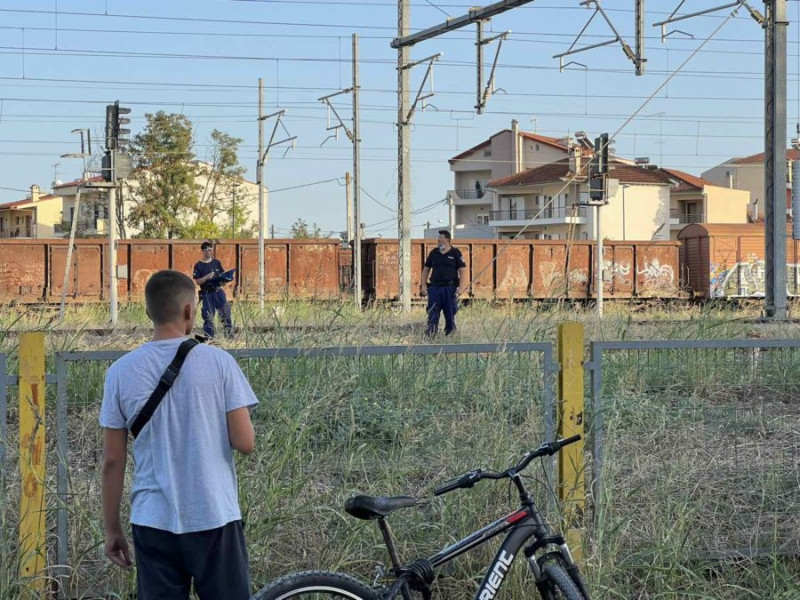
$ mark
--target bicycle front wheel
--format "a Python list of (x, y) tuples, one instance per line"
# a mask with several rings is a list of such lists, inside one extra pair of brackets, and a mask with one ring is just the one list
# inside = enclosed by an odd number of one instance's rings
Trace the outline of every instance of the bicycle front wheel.
[(307, 571), (286, 575), (268, 584), (256, 593), (250, 600), (287, 600), (291, 599), (312, 600), (327, 600), (331, 599), (352, 600), (378, 600), (378, 595), (375, 591), (351, 576), (339, 573), (320, 571)]
[(586, 600), (584, 596), (578, 589), (575, 584), (560, 564), (555, 563), (551, 563), (543, 566), (543, 576), (545, 580), (545, 600)]

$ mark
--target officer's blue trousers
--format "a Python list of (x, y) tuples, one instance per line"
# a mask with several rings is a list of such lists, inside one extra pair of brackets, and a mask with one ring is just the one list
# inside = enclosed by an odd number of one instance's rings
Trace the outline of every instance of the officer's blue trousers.
[(432, 336), (437, 333), (440, 316), (440, 312), (444, 312), (445, 322), (445, 334), (448, 335), (456, 330), (455, 315), (457, 308), (456, 286), (430, 286), (428, 289), (428, 299), (427, 310), (428, 316), (426, 334)]
[(227, 300), (225, 292), (221, 288), (211, 292), (201, 292), (201, 300), (202, 302), (201, 313), (203, 320), (203, 330), (206, 335), (213, 338), (215, 334), (214, 316), (217, 311), (219, 313), (226, 335), (230, 336), (232, 332), (231, 308)]

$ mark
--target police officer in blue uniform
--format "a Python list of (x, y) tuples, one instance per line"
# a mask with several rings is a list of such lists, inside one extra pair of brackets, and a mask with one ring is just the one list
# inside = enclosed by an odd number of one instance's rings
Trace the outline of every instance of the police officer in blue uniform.
[(427, 336), (434, 336), (438, 330), (440, 312), (444, 312), (445, 322), (445, 334), (448, 335), (456, 330), (455, 315), (457, 308), (457, 297), (464, 291), (461, 282), (465, 279), (466, 267), (461, 252), (450, 245), (451, 237), (449, 230), (439, 230), (438, 247), (430, 252), (423, 268), (420, 286), (420, 293), (423, 297), (428, 296), (427, 311), (428, 315), (426, 332)]
[(218, 311), (227, 337), (231, 336), (232, 330), (231, 308), (224, 291), (221, 286), (223, 282), (220, 277), (225, 271), (219, 260), (214, 257), (214, 248), (212, 242), (206, 241), (201, 244), (201, 249), (203, 253), (203, 258), (195, 264), (193, 272), (193, 279), (200, 287), (200, 299), (202, 303), (201, 313), (203, 320), (203, 331), (209, 338), (213, 338), (215, 334), (214, 316)]

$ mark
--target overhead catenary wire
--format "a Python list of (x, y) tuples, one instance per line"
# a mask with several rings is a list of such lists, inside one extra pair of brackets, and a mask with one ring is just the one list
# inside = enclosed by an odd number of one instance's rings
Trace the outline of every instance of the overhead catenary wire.
[[(141, 58), (181, 60), (185, 59), (200, 60), (221, 60), (255, 62), (330, 63), (350, 62), (346, 59), (335, 57), (303, 57), (201, 54), (193, 53), (176, 53), (79, 49), (58, 49), (39, 47), (11, 46), (0, 46), (0, 54), (23, 55), (37, 55), (50, 56), (54, 55), (71, 56), (102, 56), (108, 58)], [(682, 73), (683, 77), (719, 78), (723, 77), (740, 79), (744, 76), (760, 76), (760, 71), (726, 71), (717, 69), (713, 71), (689, 71)], [(557, 65), (538, 65), (497, 63), (497, 69), (548, 71), (561, 71)], [(449, 68), (474, 68), (474, 63), (470, 61), (439, 60), (436, 67)], [(591, 72), (629, 74), (629, 69), (613, 68), (594, 68)], [(361, 59), (366, 64), (389, 65), (395, 62), (388, 58)], [(650, 75), (669, 75), (669, 70), (649, 69)]]
[[(216, 37), (249, 38), (267, 37), (272, 38), (299, 39), (309, 38), (337, 40), (343, 38), (342, 34), (255, 32), (241, 32), (158, 30), (71, 28), (60, 27), (57, 31), (66, 32), (103, 34), (148, 35)], [(533, 43), (566, 46), (574, 36), (568, 33), (516, 31), (507, 37), (507, 41), (518, 43)], [(743, 38), (717, 38), (714, 43), (727, 43), (739, 45), (743, 43), (763, 44), (763, 40)], [(706, 50), (705, 53), (717, 53), (751, 55), (760, 55), (760, 53), (743, 51), (734, 48), (723, 50)], [(456, 34), (442, 39), (442, 42), (454, 43), (473, 40), (473, 36), (460, 36)], [(690, 48), (663, 48), (656, 46), (650, 48), (648, 52), (691, 52)], [(366, 34), (359, 37), (368, 40), (392, 40), (394, 35), (370, 35)], [(25, 31), (42, 31), (55, 32), (57, 28), (42, 26), (24, 26)], [(564, 43), (545, 40), (529, 39), (529, 37), (564, 38)], [(1, 25), (0, 30), (20, 31), (23, 26)], [(604, 39), (608, 36), (585, 33), (583, 37), (600, 39)], [(645, 36), (646, 41), (662, 41), (660, 35)], [(299, 27), (313, 26), (313, 24), (296, 23), (291, 25)]]
[[(107, 14), (97, 13), (96, 16), (101, 17), (106, 17), (106, 21), (117, 17), (113, 14)], [(437, 125), (429, 123), (421, 123), (417, 125), (420, 127), (427, 127), (444, 126), (442, 125)], [(616, 119), (618, 115), (603, 115), (597, 118), (612, 119)], [(123, 19), (127, 19), (136, 18), (136, 15), (119, 15), (119, 18)], [(511, 112), (504, 112), (488, 113), (491, 114), (518, 114), (519, 111), (515, 111)], [(216, 23), (215, 25), (221, 22), (223, 22), (218, 19), (207, 19), (204, 21)], [(389, 110), (396, 110), (392, 107), (382, 108), (377, 108), (373, 109), (376, 111)], [(213, 119), (217, 118), (211, 115), (203, 116), (197, 118), (199, 119)], [(161, 20), (169, 22), (174, 19), (170, 17), (157, 17)], [(386, 0), (383, 4), (396, 6), (396, 4), (390, 0)], [(253, 22), (249, 20), (247, 21), (235, 21), (239, 23), (249, 25)], [(297, 24), (298, 28), (300, 26), (308, 25), (310, 27), (315, 27), (319, 24)], [(237, 122), (247, 122), (247, 119), (252, 119), (252, 117), (248, 117), (242, 116), (241, 118), (242, 120)], [(377, 39), (387, 39), (392, 36), (373, 36)], [(375, 161), (384, 162), (388, 162), (388, 160), (376, 157)], [(327, 4), (334, 5), (338, 3), (334, 2), (319, 2), (319, 4)], [(438, 162), (433, 160), (417, 161), (416, 160), (413, 162), (429, 162), (431, 163)], [(569, 8), (574, 9), (578, 7), (559, 7), (553, 6), (548, 8)], [(38, 13), (45, 13), (54, 14), (53, 11), (38, 11)], [(298, 119), (304, 119), (309, 120), (313, 118), (309, 116), (307, 117), (298, 117)], [(387, 124), (391, 123), (388, 121), (382, 122), (374, 121), (374, 123)], [(151, 17), (147, 15), (142, 15), (141, 18), (144, 19), (148, 19)], [(742, 99), (743, 102), (750, 101), (755, 101), (755, 99)], [(628, 71), (620, 69), (618, 72), (627, 74)], [(60, 15), (68, 15), (68, 12), (60, 11)], [(382, 29), (390, 31), (394, 28), (386, 27)], [(560, 116), (566, 116), (561, 113), (551, 113)], [(690, 121), (695, 122), (695, 119), (687, 118), (686, 121)], [(66, 30), (62, 27), (57, 28), (62, 32)], [(285, 86), (276, 86), (276, 88), (285, 89)], [(705, 122), (714, 123), (718, 121), (712, 121), (702, 121), (704, 124)], [(242, 88), (248, 88), (252, 89), (252, 86), (242, 86)], [(731, 78), (735, 77), (742, 78), (738, 75), (732, 75)], [(749, 122), (757, 123), (756, 119), (753, 119)], [(531, 94), (530, 98), (531, 97), (537, 97), (537, 94)], [(748, 42), (756, 42), (756, 40), (745, 40)], [(180, 21), (186, 20), (183, 18), (176, 19)], [(561, 36), (565, 34), (555, 34), (555, 33), (551, 35), (557, 35)], [(336, 36), (330, 35), (331, 38), (338, 37), (342, 36)], [(545, 117), (547, 115), (543, 113), (538, 113)], [(727, 117), (724, 119), (728, 120), (733, 117)], [(177, 30), (176, 34), (181, 34), (181, 32)], [(458, 128), (458, 126), (449, 126), (453, 128)], [(395, 93), (390, 90), (386, 93)], [(756, 136), (752, 136), (752, 139), (757, 139)], [(312, 2), (304, 2), (307, 4), (312, 4)], [(224, 117), (226, 118), (230, 118), (232, 119), (237, 117)], [(27, 11), (14, 11), (17, 12), (29, 12)], [(260, 35), (258, 34), (245, 34), (248, 35)], [(454, 91), (451, 93), (459, 93), (458, 91)], [(288, 160), (296, 160), (293, 158), (289, 158)], [(355, 2), (352, 4), (363, 4)], [(189, 19), (193, 21), (196, 21), (196, 19)], [(330, 24), (324, 24), (323, 26), (327, 26)], [(87, 13), (78, 13), (82, 15)], [(714, 41), (720, 41), (719, 37), (718, 39)], [(295, 27), (294, 23), (291, 27)], [(301, 34), (293, 34), (299, 36)], [(711, 115), (707, 118), (711, 119)], [(534, 40), (526, 40), (529, 41), (536, 41)], [(703, 76), (707, 75), (704, 72)], [(470, 92), (462, 92), (465, 93), (472, 93)], [(568, 96), (561, 96), (564, 97), (570, 97)], [(540, 3), (539, 6), (543, 6)], [(707, 49), (706, 52), (710, 52)], [(574, 95), (577, 97), (580, 95)], [(668, 137), (666, 134), (664, 137)], [(711, 137), (710, 135), (705, 137)], [(669, 154), (664, 156), (670, 156)], [(271, 35), (269, 34), (263, 34), (266, 35)], [(541, 35), (546, 35), (542, 33)], [(292, 34), (287, 34), (291, 36)], [(328, 156), (326, 152), (326, 157)], [(800, 78), (797, 79), (800, 81)], [(466, 37), (463, 39), (467, 39)], [(703, 117), (704, 119), (707, 117)], [(664, 119), (665, 121), (668, 119)]]
[[(607, 145), (613, 143), (617, 136), (670, 82), (705, 46), (737, 13), (742, 4), (740, 4), (717, 26), (711, 34), (700, 43), (693, 53), (682, 62), (653, 92), (608, 138)], [(513, 236), (512, 240), (519, 239), (541, 214), (553, 204), (554, 200), (566, 191), (579, 177), (584, 178), (586, 174), (580, 174), (588, 168), (588, 160), (566, 181), (562, 187), (545, 202), (538, 212), (525, 222), (520, 230)], [(473, 277), (476, 279), (492, 265), (509, 249), (511, 245), (507, 244), (498, 251), (486, 267)]]

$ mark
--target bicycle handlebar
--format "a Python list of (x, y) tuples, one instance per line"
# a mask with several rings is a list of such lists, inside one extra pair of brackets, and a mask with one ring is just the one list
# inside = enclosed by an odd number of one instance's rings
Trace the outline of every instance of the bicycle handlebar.
[(580, 440), (581, 435), (576, 435), (569, 438), (543, 443), (538, 449), (527, 452), (519, 462), (513, 467), (501, 472), (476, 469), (463, 474), (446, 482), (441, 486), (436, 488), (433, 493), (436, 497), (456, 489), (471, 488), (479, 481), (483, 479), (501, 479), (514, 476), (526, 468), (533, 459), (540, 457), (554, 455), (564, 447)]

